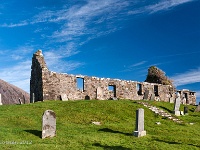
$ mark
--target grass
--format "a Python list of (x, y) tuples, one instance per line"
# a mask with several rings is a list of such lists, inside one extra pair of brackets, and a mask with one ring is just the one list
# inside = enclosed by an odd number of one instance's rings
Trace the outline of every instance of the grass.
[[(15, 105), (4, 105), (0, 107), (0, 145), (1, 149), (11, 150), (16, 149), (42, 149), (44, 150), (59, 149), (63, 150), (68, 149), (73, 150), (92, 149), (123, 150), (141, 149), (154, 150), (166, 150), (164, 149), (177, 150), (200, 149), (200, 113), (194, 111), (195, 106), (189, 106), (189, 115), (178, 117), (185, 122), (180, 124), (174, 122), (156, 115), (148, 109), (135, 101), (123, 100), (115, 101), (107, 100), (109, 101), (86, 100), (84, 101), (70, 101), (66, 102), (58, 101), (52, 101), (38, 102), (33, 104)], [(57, 131), (57, 136), (53, 138), (41, 139), (41, 129), (42, 113), (49, 108), (56, 113)], [(135, 115), (137, 108), (145, 108), (145, 130), (148, 132), (146, 136), (138, 138), (133, 136), (132, 134), (135, 128)], [(150, 103), (166, 111), (171, 112), (173, 109), (173, 104), (162, 102), (157, 102), (147, 101)], [(100, 126), (92, 124), (91, 121), (97, 121), (102, 122)], [(161, 122), (161, 125), (156, 125), (155, 122)], [(195, 125), (190, 125), (191, 121)], [(184, 109), (182, 105), (180, 109)]]

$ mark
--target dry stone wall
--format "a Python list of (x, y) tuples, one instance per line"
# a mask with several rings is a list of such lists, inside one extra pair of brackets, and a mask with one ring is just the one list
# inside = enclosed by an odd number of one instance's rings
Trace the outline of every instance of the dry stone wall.
[[(171, 86), (144, 82), (131, 81), (115, 79), (105, 78), (92, 77), (79, 75), (73, 75), (53, 72), (48, 69), (44, 60), (41, 49), (39, 50), (33, 55), (32, 62), (32, 67), (30, 85), (30, 92), (31, 102), (35, 101), (52, 100), (73, 100), (96, 99), (100, 100), (115, 99), (128, 99), (133, 100), (150, 99), (154, 99), (158, 101), (164, 101), (169, 102), (169, 98), (172, 96), (175, 91), (172, 90)], [(78, 84), (78, 79), (81, 79), (82, 83), (81, 87), (83, 88), (79, 89)]]

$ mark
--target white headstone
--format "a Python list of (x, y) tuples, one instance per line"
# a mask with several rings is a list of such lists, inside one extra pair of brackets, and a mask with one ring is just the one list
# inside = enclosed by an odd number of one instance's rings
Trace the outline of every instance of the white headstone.
[(64, 101), (68, 101), (68, 98), (66, 94), (61, 94), (61, 100)]
[(1, 94), (0, 92), (0, 105), (4, 105), (2, 103)]
[(140, 108), (137, 110), (136, 111), (136, 128), (133, 134), (134, 136), (138, 137), (145, 136), (146, 135), (146, 131), (144, 129), (144, 109)]
[(174, 105), (174, 113), (176, 116), (180, 116), (180, 110), (179, 112), (180, 106), (181, 101), (179, 92), (177, 92), (177, 93)]
[(49, 137), (53, 137), (56, 136), (56, 116), (54, 111), (50, 110), (46, 110), (43, 114), (42, 121), (42, 139), (45, 138)]

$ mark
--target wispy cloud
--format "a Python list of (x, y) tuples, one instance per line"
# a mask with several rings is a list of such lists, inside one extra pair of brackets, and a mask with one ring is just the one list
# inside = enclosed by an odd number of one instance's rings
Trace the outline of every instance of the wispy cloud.
[(47, 49), (44, 53), (45, 60), (50, 70), (60, 72), (65, 72), (73, 70), (80, 66), (84, 64), (85, 63), (70, 61), (63, 61), (64, 58), (69, 58), (71, 56), (79, 53), (80, 52), (76, 50), (76, 46), (72, 41), (71, 43), (67, 43), (69, 44), (67, 45), (60, 46), (50, 50)]
[(200, 82), (200, 68), (195, 69), (191, 70), (190, 70), (186, 72), (179, 74), (176, 75), (171, 77), (174, 81), (175, 85), (178, 86), (190, 84)]
[(142, 65), (146, 63), (148, 61), (143, 61), (136, 63), (130, 66), (130, 67), (134, 67)]
[(152, 4), (145, 6), (140, 7), (140, 8), (129, 11), (128, 14), (135, 15), (135, 14), (148, 13), (152, 14), (160, 11), (164, 11), (169, 10), (179, 5), (183, 5), (182, 4), (194, 1), (196, 0), (163, 0), (161, 1), (160, 1), (154, 4)]
[(14, 24), (14, 23), (9, 24), (5, 23), (1, 25), (0, 26), (1, 27), (6, 27), (10, 28), (17, 27), (25, 26), (29, 24), (27, 21), (22, 21), (22, 22)]
[(0, 68), (0, 73), (1, 71), (0, 78), (1, 79), (5, 81), (15, 85), (22, 89), (23, 89), (28, 92), (29, 92), (30, 78), (30, 73), (31, 61), (22, 61), (24, 62), (20, 62), (15, 65), (11, 67), (4, 68)]

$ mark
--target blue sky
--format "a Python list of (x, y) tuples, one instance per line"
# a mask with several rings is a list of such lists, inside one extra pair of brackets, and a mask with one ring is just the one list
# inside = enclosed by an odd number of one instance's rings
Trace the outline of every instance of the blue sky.
[(32, 0), (14, 0), (1, 0), (0, 7), (0, 78), (21, 88), (29, 92), (29, 87), (31, 67), (31, 61), (33, 53), (40, 49), (42, 50), (49, 69), (53, 71), (71, 74), (79, 74), (91, 76), (114, 78), (127, 80), (140, 81), (144, 81), (146, 77), (148, 68), (154, 65), (166, 72), (167, 76), (174, 80), (177, 89), (189, 89), (196, 92), (198, 101), (200, 101), (200, 12), (200, 0), (95, 0), (42, 0), (38, 1)]

